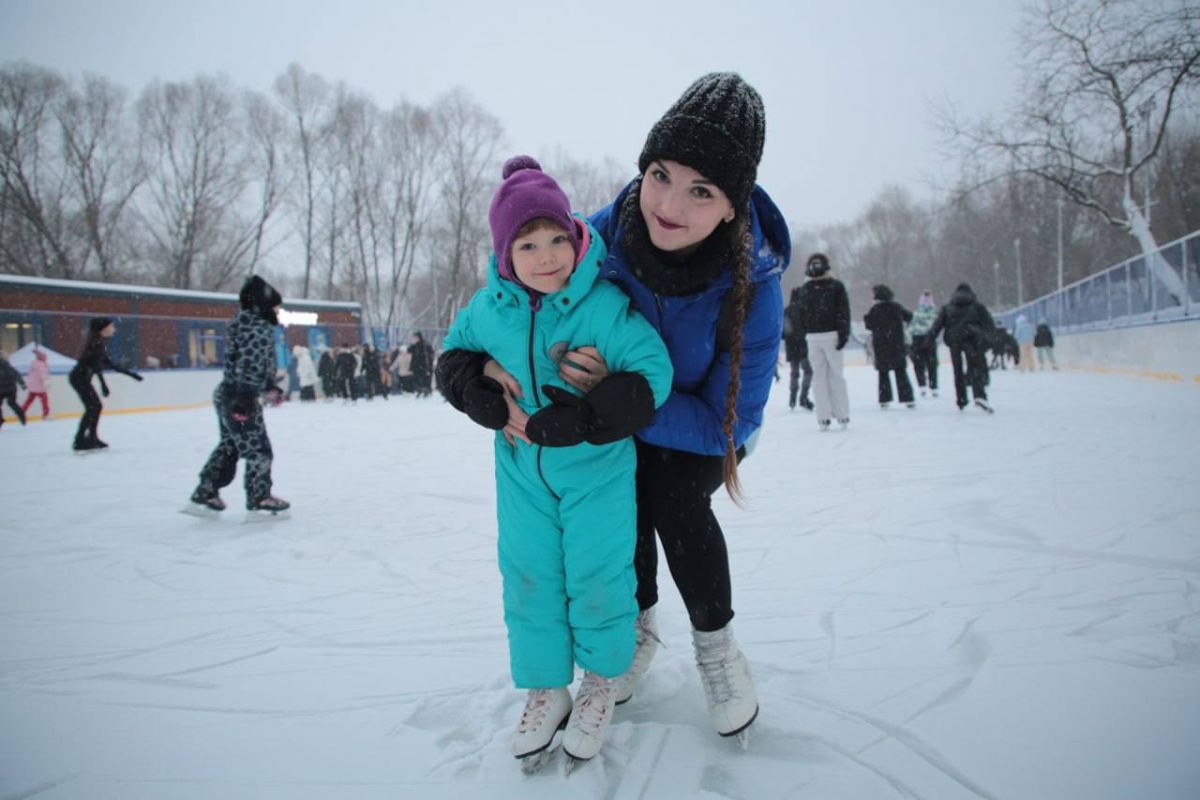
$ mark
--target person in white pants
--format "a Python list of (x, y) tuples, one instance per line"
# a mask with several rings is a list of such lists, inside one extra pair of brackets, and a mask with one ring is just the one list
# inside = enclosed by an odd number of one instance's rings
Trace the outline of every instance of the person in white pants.
[(832, 420), (836, 418), (844, 429), (849, 423), (848, 394), (843, 372), (843, 350), (849, 338), (850, 326), (849, 300), (844, 285), (830, 275), (830, 260), (824, 253), (815, 253), (808, 257), (805, 272), (809, 279), (797, 291), (795, 301), (799, 308), (799, 321), (805, 333), (813, 372), (812, 389), (816, 415), (820, 430), (828, 430)]
[(839, 343), (839, 335), (835, 332), (807, 333), (810, 363), (813, 369), (813, 390), (816, 415), (822, 429), (828, 428), (831, 420), (837, 418), (844, 428), (849, 421), (847, 385), (843, 373), (843, 352)]

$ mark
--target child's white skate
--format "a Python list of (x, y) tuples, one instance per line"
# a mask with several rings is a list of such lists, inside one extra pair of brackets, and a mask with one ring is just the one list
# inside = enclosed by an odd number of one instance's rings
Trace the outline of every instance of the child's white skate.
[(557, 732), (565, 728), (572, 709), (571, 695), (566, 687), (531, 689), (520, 720), (511, 742), (513, 756), (522, 762), (522, 771), (529, 774), (539, 771), (553, 756), (554, 751), (551, 745)]
[(696, 659), (706, 697), (711, 723), (718, 734), (725, 737), (735, 736), (744, 750), (748, 745), (748, 728), (755, 721), (759, 709), (756, 695), (747, 662), (733, 637), (731, 626), (727, 625), (723, 628), (712, 632), (693, 631)]
[(636, 647), (632, 663), (629, 669), (617, 679), (617, 685), (615, 693), (615, 704), (623, 704), (630, 699), (649, 667), (661, 642), (658, 633), (654, 606), (639, 612), (635, 623)]
[(568, 775), (580, 764), (595, 757), (602, 746), (606, 730), (613, 714), (616, 680), (605, 678), (589, 671), (584, 673), (562, 741), (562, 748), (568, 757), (564, 772)]

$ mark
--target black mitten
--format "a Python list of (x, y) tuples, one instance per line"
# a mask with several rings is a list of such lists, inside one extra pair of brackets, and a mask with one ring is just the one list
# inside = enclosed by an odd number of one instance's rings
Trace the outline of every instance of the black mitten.
[(585, 441), (590, 428), (591, 411), (584, 399), (564, 389), (551, 385), (543, 385), (542, 390), (552, 404), (534, 413), (526, 422), (525, 433), (533, 443), (544, 446), (561, 447), (576, 445)]
[(846, 345), (848, 341), (848, 335), (839, 332), (838, 335), (836, 347), (836, 350), (842, 350)]
[(479, 375), (465, 383), (462, 393), (463, 410), (475, 423), (492, 430), (499, 430), (504, 428), (508, 421), (509, 415), (502, 385), (490, 377)]
[(596, 445), (611, 443), (630, 436), (650, 423), (655, 413), (653, 393), (647, 379), (638, 372), (611, 373), (588, 392), (583, 399), (590, 411), (589, 428), (585, 440)]

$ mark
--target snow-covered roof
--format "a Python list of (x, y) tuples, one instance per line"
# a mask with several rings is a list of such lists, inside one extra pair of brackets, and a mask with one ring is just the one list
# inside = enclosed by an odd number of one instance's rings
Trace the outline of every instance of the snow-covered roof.
[[(51, 288), (58, 288), (76, 291), (122, 293), (186, 299), (211, 300), (226, 302), (237, 302), (238, 298), (236, 294), (122, 284), (13, 275), (0, 275), (0, 284), (9, 284)], [(361, 311), (361, 304), (357, 302), (343, 301), (330, 301), (303, 299), (285, 299), (285, 307), (302, 307), (328, 309), (339, 309)]]

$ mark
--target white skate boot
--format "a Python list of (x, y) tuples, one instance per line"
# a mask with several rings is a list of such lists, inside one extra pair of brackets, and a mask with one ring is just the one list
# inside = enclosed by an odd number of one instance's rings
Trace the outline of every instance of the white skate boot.
[(562, 741), (562, 748), (569, 757), (566, 769), (568, 775), (578, 763), (593, 758), (601, 748), (606, 730), (613, 714), (616, 680), (605, 678), (589, 671), (584, 674)]
[(697, 662), (708, 705), (710, 720), (717, 733), (722, 736), (736, 736), (744, 748), (748, 742), (747, 729), (757, 716), (758, 702), (747, 662), (734, 639), (730, 625), (712, 632), (692, 631)]
[(636, 647), (632, 663), (629, 669), (617, 679), (617, 685), (615, 693), (615, 704), (623, 704), (630, 699), (651, 663), (661, 642), (658, 633), (654, 606), (639, 612), (635, 623)]
[(572, 708), (572, 702), (569, 691), (566, 687), (530, 689), (520, 721), (511, 741), (513, 756), (518, 759), (525, 759), (543, 752), (549, 747), (556, 732), (565, 727)]

